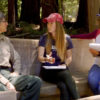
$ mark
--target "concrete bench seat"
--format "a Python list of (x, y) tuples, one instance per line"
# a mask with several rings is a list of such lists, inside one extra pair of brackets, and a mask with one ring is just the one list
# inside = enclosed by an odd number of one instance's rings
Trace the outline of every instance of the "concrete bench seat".
[(43, 84), (42, 84), (40, 97), (46, 97), (54, 95), (59, 95), (60, 93), (60, 92), (56, 85), (54, 84), (48, 83), (43, 81)]
[(0, 91), (0, 100), (17, 100), (16, 95), (16, 93), (11, 91)]
[(91, 96), (83, 98), (77, 99), (80, 100), (100, 100), (100, 95), (94, 95), (96, 96)]
[[(77, 87), (78, 90), (81, 97), (89, 96), (93, 94), (92, 93), (88, 85), (87, 78), (88, 72), (94, 61), (94, 59), (90, 53), (88, 49), (89, 49), (88, 45), (90, 42), (94, 42), (94, 40), (89, 40), (83, 39), (85, 40), (79, 39), (72, 39), (73, 45), (74, 45), (73, 54), (73, 59), (71, 65), (69, 66), (70, 72), (71, 72), (74, 79), (76, 83)], [(22, 69), (22, 74), (28, 74), (26, 75), (32, 74), (30, 75), (35, 75), (39, 76), (40, 69), (41, 65), (37, 58), (37, 52), (38, 44), (39, 40), (27, 39), (17, 39), (13, 38), (12, 40), (11, 38), (11, 41), (13, 44), (16, 50), (17, 50), (21, 57)], [(40, 93), (40, 100), (60, 100), (59, 96), (60, 92), (56, 85), (55, 84), (51, 84), (43, 81), (43, 82)]]

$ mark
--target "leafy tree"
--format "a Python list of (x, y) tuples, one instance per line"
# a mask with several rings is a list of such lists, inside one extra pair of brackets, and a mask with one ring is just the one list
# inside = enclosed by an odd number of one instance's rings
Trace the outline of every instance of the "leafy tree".
[(8, 0), (0, 0), (0, 11), (4, 12), (7, 16), (8, 8)]
[[(62, 10), (63, 13), (64, 21), (69, 21), (73, 22), (77, 20), (76, 19), (78, 14), (79, 2), (79, 0), (63, 0), (63, 9), (62, 7), (63, 12)], [(61, 0), (61, 1), (62, 1), (62, 0)]]

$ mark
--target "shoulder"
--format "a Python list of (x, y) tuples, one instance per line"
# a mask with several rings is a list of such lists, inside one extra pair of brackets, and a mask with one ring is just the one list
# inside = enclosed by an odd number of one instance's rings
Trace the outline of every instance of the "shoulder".
[(42, 41), (46, 41), (47, 37), (47, 33), (46, 33), (41, 36), (39, 41), (42, 42)]
[(47, 38), (47, 33), (43, 34), (40, 38), (39, 42), (39, 46), (45, 46), (45, 45)]
[(12, 44), (9, 37), (5, 36), (4, 35), (4, 39), (8, 44)]
[(43, 34), (40, 38), (40, 41), (42, 39), (46, 39), (47, 37), (47, 33)]
[(0, 40), (2, 40), (6, 42), (10, 42), (10, 40), (7, 36), (3, 35), (0, 35)]
[(47, 33), (43, 34), (41, 37), (47, 38), (45, 37), (47, 37)]
[(71, 39), (70, 35), (66, 34), (65, 33), (65, 37), (67, 41), (70, 41)]
[(6, 36), (4, 36), (4, 39), (9, 42), (10, 42), (10, 38), (9, 38)]
[(73, 48), (73, 44), (70, 36), (66, 34), (65, 37), (66, 35), (66, 40), (68, 44), (67, 50), (68, 49), (72, 49)]
[(69, 37), (70, 39), (70, 35), (66, 34), (65, 33), (65, 37)]

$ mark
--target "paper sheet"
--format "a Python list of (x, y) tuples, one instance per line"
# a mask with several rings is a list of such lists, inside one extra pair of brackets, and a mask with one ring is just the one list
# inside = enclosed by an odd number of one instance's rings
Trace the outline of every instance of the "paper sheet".
[(95, 50), (100, 51), (100, 43), (89, 43), (89, 47)]
[(57, 66), (43, 66), (43, 68), (48, 69), (66, 69), (66, 65), (61, 65)]

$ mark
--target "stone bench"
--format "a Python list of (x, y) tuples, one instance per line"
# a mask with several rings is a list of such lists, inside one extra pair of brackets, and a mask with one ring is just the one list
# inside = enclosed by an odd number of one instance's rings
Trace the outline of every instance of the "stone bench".
[[(88, 72), (94, 61), (94, 59), (90, 53), (88, 49), (89, 49), (88, 45), (90, 42), (94, 42), (94, 40), (87, 40), (83, 39), (85, 40), (79, 39), (72, 39), (73, 45), (74, 45), (73, 54), (73, 60), (70, 66), (69, 67), (70, 70), (73, 76), (73, 77), (75, 80), (79, 93), (81, 97), (88, 96), (92, 95), (92, 93), (88, 85), (87, 78)], [(24, 74), (39, 75), (40, 69), (41, 64), (39, 62), (37, 58), (37, 54), (38, 42), (40, 40), (26, 39), (17, 39), (13, 38), (12, 40), (11, 38), (11, 41), (13, 44), (16, 50), (17, 50), (21, 57), (22, 69), (22, 73)], [(40, 93), (40, 100), (59, 100), (59, 94), (60, 94), (59, 90), (56, 85), (48, 83), (47, 83), (43, 81), (43, 82)]]
[(100, 100), (100, 95), (94, 95), (96, 96), (91, 96), (83, 98), (77, 99), (80, 100)]
[(17, 100), (16, 95), (16, 93), (11, 91), (0, 91), (0, 100)]

